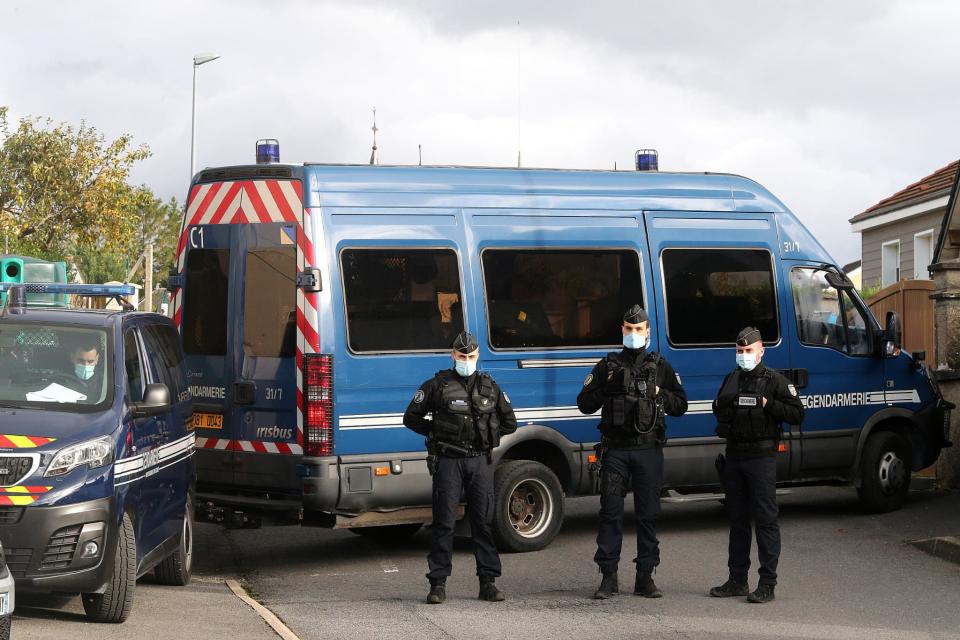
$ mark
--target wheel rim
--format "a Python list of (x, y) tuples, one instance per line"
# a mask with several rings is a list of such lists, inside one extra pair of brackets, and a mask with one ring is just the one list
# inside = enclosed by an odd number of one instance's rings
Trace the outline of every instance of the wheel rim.
[(524, 538), (535, 538), (543, 534), (552, 521), (554, 512), (554, 498), (545, 483), (538, 479), (526, 479), (519, 482), (511, 491), (507, 506), (510, 523), (516, 533)]
[(184, 565), (188, 572), (192, 569), (192, 516), (190, 512), (191, 506), (189, 502), (184, 517), (183, 534), (182, 534), (184, 545)]
[(893, 451), (886, 451), (880, 458), (878, 473), (879, 482), (881, 490), (885, 495), (889, 496), (901, 491), (905, 484), (907, 476), (906, 466), (901, 458)]

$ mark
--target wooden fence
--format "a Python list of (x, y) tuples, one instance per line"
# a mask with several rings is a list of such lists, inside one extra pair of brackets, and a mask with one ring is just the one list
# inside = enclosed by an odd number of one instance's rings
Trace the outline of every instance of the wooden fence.
[(910, 352), (925, 351), (927, 365), (933, 364), (935, 357), (934, 301), (930, 298), (934, 291), (933, 281), (927, 280), (902, 280), (879, 291), (866, 301), (882, 327), (885, 323), (887, 311), (895, 311), (901, 319), (903, 332), (903, 349)]

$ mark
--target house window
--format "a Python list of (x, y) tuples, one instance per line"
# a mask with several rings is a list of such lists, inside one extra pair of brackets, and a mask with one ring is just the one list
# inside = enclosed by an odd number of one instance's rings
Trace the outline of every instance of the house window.
[(930, 229), (914, 235), (914, 279), (929, 279), (929, 273), (927, 269), (933, 258), (933, 252), (934, 230)]
[(900, 239), (895, 240), (883, 243), (881, 250), (881, 286), (885, 287), (900, 281)]

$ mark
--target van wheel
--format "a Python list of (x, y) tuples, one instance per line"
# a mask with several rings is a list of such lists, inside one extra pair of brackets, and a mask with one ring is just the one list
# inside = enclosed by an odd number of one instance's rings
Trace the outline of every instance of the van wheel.
[(155, 577), (158, 583), (165, 585), (184, 586), (190, 583), (192, 572), (193, 534), (193, 509), (191, 497), (188, 495), (185, 507), (181, 537), (177, 550), (158, 564), (154, 569)]
[(496, 543), (501, 550), (513, 552), (535, 551), (545, 548), (557, 535), (562, 524), (564, 511), (564, 496), (560, 481), (550, 469), (539, 462), (524, 460), (515, 460), (502, 463), (496, 470), (494, 480), (494, 495), (495, 503), (492, 527)]
[(404, 540), (416, 534), (422, 527), (422, 523), (412, 523), (406, 524), (349, 528), (350, 532), (360, 536), (374, 539), (380, 542), (390, 542)]
[(128, 515), (124, 514), (120, 527), (117, 532), (117, 542), (112, 575), (104, 593), (83, 593), (81, 599), (87, 618), (93, 622), (118, 623), (124, 622), (132, 609), (136, 578), (136, 541), (132, 523)]
[(11, 631), (12, 613), (1, 617), (0, 620), (0, 640), (9, 640), (10, 638)]
[(903, 505), (909, 490), (911, 476), (909, 446), (901, 435), (891, 432), (879, 432), (870, 436), (864, 448), (861, 464), (862, 481), (858, 493), (862, 505), (868, 512), (881, 513), (898, 509)]

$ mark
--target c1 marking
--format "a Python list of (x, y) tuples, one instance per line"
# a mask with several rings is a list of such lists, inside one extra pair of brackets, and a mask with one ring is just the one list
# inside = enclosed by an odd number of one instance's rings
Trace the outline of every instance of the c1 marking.
[[(190, 231), (190, 242), (191, 248), (204, 248), (204, 231), (203, 227), (193, 227)], [(199, 243), (198, 243), (195, 236), (199, 236)]]

